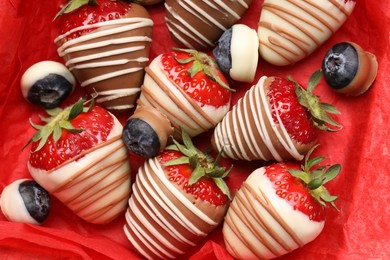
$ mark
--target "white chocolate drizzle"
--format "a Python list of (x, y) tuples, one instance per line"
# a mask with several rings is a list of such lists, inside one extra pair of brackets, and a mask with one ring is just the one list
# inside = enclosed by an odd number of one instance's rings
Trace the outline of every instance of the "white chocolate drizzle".
[[(154, 259), (156, 255), (160, 258), (175, 258), (179, 255), (185, 253), (185, 250), (196, 245), (196, 241), (204, 237), (219, 224), (194, 204), (168, 178), (157, 158), (150, 158), (139, 170), (133, 188), (133, 193), (128, 202), (129, 206), (126, 215), (126, 224), (124, 227), (125, 234), (134, 247), (145, 257), (149, 259)], [(222, 209), (214, 208), (217, 212)], [(161, 233), (166, 234), (165, 238)], [(169, 215), (169, 219), (165, 218)]]
[[(263, 76), (237, 103), (226, 115), (220, 123), (215, 127), (213, 139), (217, 150), (223, 150), (223, 155), (232, 159), (255, 160), (272, 160), (283, 161), (282, 152), (286, 151), (293, 158), (300, 160), (304, 157), (296, 148), (283, 123), (280, 118), (278, 109), (275, 109), (278, 123), (275, 123), (272, 117), (271, 106), (268, 101), (267, 95), (264, 88), (264, 83), (267, 77)], [(279, 145), (284, 151), (280, 151)]]
[[(92, 87), (98, 83), (106, 82), (107, 87), (112, 89), (108, 97), (106, 91), (94, 89), (98, 95), (106, 96), (97, 102), (110, 101), (128, 96), (134, 96), (139, 94), (140, 90), (139, 86), (134, 86), (124, 83), (120, 85), (111, 86), (110, 80), (119, 76), (132, 75), (137, 72), (142, 72), (149, 59), (146, 53), (145, 46), (150, 44), (152, 40), (150, 36), (128, 36), (124, 33), (153, 26), (153, 22), (150, 18), (132, 17), (101, 22), (91, 25), (80, 26), (60, 35), (54, 40), (57, 45), (63, 44), (57, 50), (60, 56), (66, 60), (65, 65), (73, 72), (78, 71), (82, 73), (81, 71), (93, 68), (105, 68), (106, 73), (102, 74), (95, 73), (95, 75), (83, 80), (79, 79), (81, 87)], [(105, 108), (115, 110), (121, 110), (133, 108), (134, 104), (117, 104)], [(66, 37), (74, 33), (85, 30), (91, 30), (91, 31), (77, 38), (66, 41)], [(123, 58), (134, 52), (145, 53), (145, 55), (134, 59)], [(116, 46), (112, 50), (102, 51), (100, 50), (110, 46)], [(95, 50), (95, 54), (81, 54), (79, 53), (91, 51), (89, 50)], [(127, 65), (119, 69), (114, 67), (118, 65)], [(107, 40), (103, 37), (112, 37)], [(121, 38), (115, 38), (118, 34)], [(127, 48), (129, 44), (134, 44)], [(101, 38), (101, 41), (95, 41)]]

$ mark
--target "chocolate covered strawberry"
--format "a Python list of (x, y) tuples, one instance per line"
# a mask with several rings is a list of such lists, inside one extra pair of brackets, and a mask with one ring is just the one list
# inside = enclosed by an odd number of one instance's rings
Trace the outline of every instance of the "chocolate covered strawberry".
[(307, 90), (292, 80), (279, 77), (261, 77), (257, 84), (253, 86), (247, 92), (227, 114), (220, 123), (216, 126), (212, 139), (213, 146), (218, 150), (224, 149), (224, 156), (235, 159), (252, 160), (272, 160), (281, 161), (292, 158), (301, 160), (308, 150), (317, 143), (317, 130), (336, 131), (342, 127), (331, 118), (329, 114), (339, 113), (337, 109), (328, 104), (320, 102), (319, 98), (312, 93), (321, 78), (321, 71), (316, 71), (310, 78)]
[(133, 192), (129, 201), (129, 207), (126, 213), (126, 224), (124, 228), (125, 233), (135, 251), (148, 259), (171, 259), (183, 254), (211, 232), (222, 221), (228, 207), (230, 192), (223, 179), (231, 172), (218, 165), (219, 157), (214, 161), (212, 157), (199, 151), (192, 143), (190, 137), (183, 132), (183, 145), (176, 142), (154, 158), (148, 159), (138, 172), (136, 180), (133, 186)]
[(216, 0), (202, 1), (172, 0), (165, 0), (166, 15), (165, 20), (171, 36), (181, 47), (199, 50), (205, 50), (211, 48), (223, 33), (238, 21), (249, 7), (253, 0), (246, 0), (238, 1), (226, 0), (214, 1)]
[(90, 1), (78, 0), (71, 0), (57, 15), (57, 24), (59, 29), (58, 36), (55, 41), (58, 47), (58, 54), (66, 60), (66, 65), (78, 80), (81, 86), (85, 88), (88, 93), (95, 93), (99, 95), (96, 101), (109, 110), (120, 111), (131, 109), (138, 97), (144, 74), (144, 68), (148, 62), (153, 22), (145, 8), (138, 4), (117, 0), (94, 0)]
[(263, 59), (272, 64), (280, 66), (291, 65), (303, 59), (312, 53), (336, 32), (343, 24), (351, 14), (356, 4), (357, 0), (319, 0), (310, 2), (302, 0), (291, 1), (277, 0), (265, 0), (262, 5), (260, 20), (258, 24), (259, 52)]
[(88, 107), (84, 107), (82, 99), (74, 105), (63, 109), (57, 108), (46, 111), (52, 117), (42, 118), (46, 125), (31, 124), (37, 131), (30, 140), (31, 146), (31, 152), (27, 167), (35, 181), (65, 204), (81, 218), (91, 223), (104, 224), (114, 219), (125, 210), (130, 191), (130, 168), (127, 150), (121, 140), (122, 126), (118, 120), (104, 108), (92, 104)]
[(157, 56), (146, 69), (146, 73), (136, 111), (127, 121), (124, 127), (123, 138), (128, 148), (137, 154), (147, 157), (152, 157), (164, 149), (171, 135), (180, 140), (182, 129), (192, 137), (204, 132), (214, 127), (230, 109), (231, 91), (225, 78), (212, 58), (204, 53), (192, 50), (174, 49), (173, 51)]
[(338, 196), (332, 196), (323, 185), (333, 179), (339, 174), (341, 166), (337, 164), (332, 166), (318, 166), (317, 164), (324, 160), (324, 157), (309, 158), (314, 148), (307, 155), (304, 166), (300, 166), (292, 163), (277, 163), (262, 167), (252, 172), (240, 188), (232, 202), (225, 218), (223, 233), (226, 247), (232, 256), (238, 259), (269, 259), (279, 257), (305, 245), (316, 238), (321, 232), (325, 223), (325, 213), (328, 202), (336, 208), (334, 202)]

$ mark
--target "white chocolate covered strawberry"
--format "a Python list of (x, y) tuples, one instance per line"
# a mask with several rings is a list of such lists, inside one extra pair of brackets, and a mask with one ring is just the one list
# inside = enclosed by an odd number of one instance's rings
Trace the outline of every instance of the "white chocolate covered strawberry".
[(327, 40), (331, 35), (337, 31), (351, 14), (356, 4), (356, 0), (324, 0), (310, 1), (298, 0), (294, 1), (280, 0), (265, 0), (263, 4), (258, 29), (258, 34), (260, 42), (259, 48), (260, 54), (266, 61), (272, 64), (280, 66), (291, 65), (303, 59), (309, 55)]
[(130, 195), (130, 168), (127, 149), (121, 139), (122, 125), (114, 116), (103, 108), (98, 106), (83, 107), (83, 103), (81, 99), (73, 106), (62, 109), (57, 108), (47, 111), (51, 117), (43, 120), (48, 123), (43, 126), (32, 124), (37, 131), (31, 139), (31, 153), (28, 163), (29, 172), (35, 181), (70, 208), (73, 212), (86, 221), (97, 224), (104, 224), (110, 222), (118, 216), (126, 209), (127, 201)]
[(166, 16), (166, 23), (172, 38), (182, 47), (199, 50), (205, 50), (213, 47), (223, 32), (239, 21), (239, 20), (252, 2), (252, 0), (233, 1), (229, 0), (214, 1), (216, 0), (204, 1), (174, 0), (165, 0)]
[(59, 14), (58, 19), (59, 34), (55, 41), (58, 47), (58, 54), (65, 59), (66, 65), (75, 76), (83, 88), (89, 93), (95, 93), (99, 95), (96, 100), (99, 104), (112, 111), (122, 111), (131, 109), (138, 97), (144, 74), (144, 68), (148, 62), (153, 22), (145, 8), (135, 3), (126, 3), (120, 0), (105, 0), (87, 1), (71, 0)]
[(138, 172), (136, 181), (133, 186), (133, 193), (129, 201), (129, 207), (126, 213), (126, 224), (124, 228), (125, 233), (135, 251), (148, 259), (173, 259), (183, 254), (205, 237), (221, 223), (228, 207), (230, 192), (223, 179), (229, 174), (230, 170), (226, 171), (223, 167), (218, 166), (218, 158), (215, 162), (210, 156), (203, 153), (194, 147), (188, 135), (183, 133), (184, 146), (176, 142), (154, 158), (148, 159)]
[(301, 167), (292, 163), (278, 163), (259, 168), (250, 174), (237, 193), (230, 206), (226, 216), (223, 228), (223, 234), (227, 250), (237, 259), (269, 259), (279, 257), (307, 244), (316, 238), (322, 232), (325, 222), (325, 212), (326, 202), (336, 208), (334, 202), (338, 197), (331, 196), (323, 185), (337, 176), (341, 168), (338, 164), (332, 166), (328, 168), (314, 165), (322, 161), (324, 157), (309, 159), (312, 149), (306, 157), (305, 165)]
[(146, 69), (146, 73), (137, 107), (134, 113), (127, 121), (124, 126), (123, 138), (128, 148), (135, 153), (145, 157), (152, 157), (163, 150), (171, 136), (180, 139), (182, 130), (186, 132), (192, 137), (200, 134), (214, 127), (224, 116), (230, 108), (231, 92), (227, 81), (213, 59), (205, 53), (192, 50), (175, 49), (175, 50), (157, 56)]

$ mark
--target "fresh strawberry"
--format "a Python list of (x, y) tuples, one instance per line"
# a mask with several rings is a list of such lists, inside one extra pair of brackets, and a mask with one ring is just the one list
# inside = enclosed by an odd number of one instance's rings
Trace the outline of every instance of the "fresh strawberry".
[(163, 54), (161, 58), (161, 61), (168, 78), (183, 89), (190, 97), (203, 105), (211, 105), (217, 107), (226, 105), (230, 100), (231, 94), (230, 92), (235, 90), (230, 89), (227, 81), (222, 73), (218, 68), (214, 60), (206, 54), (201, 52), (190, 50), (176, 49), (171, 52)]
[(277, 163), (257, 169), (245, 181), (232, 202), (225, 219), (223, 233), (228, 250), (236, 259), (269, 259), (283, 255), (305, 245), (316, 238), (322, 231), (325, 221), (325, 210), (328, 202), (337, 209), (334, 202), (338, 197), (330, 195), (328, 191), (323, 185), (336, 177), (342, 167), (338, 164), (331, 166), (321, 166), (317, 165), (326, 158), (324, 157), (309, 158), (316, 146), (307, 153), (304, 165), (300, 166), (292, 163)]
[(230, 196), (229, 189), (223, 179), (229, 174), (231, 169), (226, 171), (223, 167), (218, 166), (219, 156), (215, 161), (212, 157), (201, 152), (193, 145), (189, 136), (183, 131), (183, 145), (176, 141), (164, 151), (154, 158), (147, 160), (138, 172), (136, 181), (133, 187), (133, 193), (129, 201), (129, 206), (126, 216), (125, 232), (131, 244), (138, 253), (149, 259), (160, 259), (175, 258), (184, 253), (214, 229), (222, 221), (227, 209)]
[[(278, 77), (262, 77), (244, 96), (216, 127), (212, 140), (214, 147), (218, 150), (225, 146), (224, 155), (235, 159), (256, 160), (274, 160), (281, 161), (292, 158), (301, 160), (306, 152), (317, 143), (318, 129), (328, 131), (336, 131), (342, 128), (329, 114), (336, 114), (340, 112), (332, 105), (320, 102), (319, 97), (313, 94), (313, 90), (318, 83), (322, 75), (321, 71), (316, 71), (309, 79), (307, 90), (302, 87), (291, 78), (287, 79)], [(240, 122), (233, 126), (231, 122)]]
[(124, 127), (123, 138), (129, 150), (139, 155), (150, 158), (162, 151), (165, 147), (169, 138), (173, 135), (177, 139), (181, 138), (180, 134), (183, 129), (192, 137), (202, 133), (212, 128), (220, 121), (230, 108), (231, 92), (235, 90), (229, 88), (227, 80), (219, 69), (214, 59), (204, 53), (193, 50), (175, 49), (170, 52), (157, 56), (146, 69), (146, 73), (136, 111), (127, 121)]
[(75, 104), (64, 109), (57, 108), (46, 110), (51, 117), (41, 119), (47, 124), (42, 126), (30, 122), (37, 131), (27, 144), (32, 143), (30, 158), (28, 162), (28, 168), (32, 177), (44, 188), (64, 203), (79, 216), (88, 222), (100, 224), (110, 222), (125, 210), (130, 192), (130, 168), (127, 151), (121, 139), (122, 126), (118, 120), (105, 109), (94, 105), (92, 101), (89, 107), (84, 107), (82, 98)]
[(144, 74), (144, 67), (148, 64), (153, 22), (147, 10), (139, 4), (118, 0), (70, 0), (57, 15), (55, 21), (58, 28), (58, 35), (55, 39), (59, 55), (64, 58), (66, 65), (89, 94), (98, 93), (97, 103), (112, 111), (121, 111), (128, 110), (134, 107), (135, 102), (139, 95), (140, 88)]

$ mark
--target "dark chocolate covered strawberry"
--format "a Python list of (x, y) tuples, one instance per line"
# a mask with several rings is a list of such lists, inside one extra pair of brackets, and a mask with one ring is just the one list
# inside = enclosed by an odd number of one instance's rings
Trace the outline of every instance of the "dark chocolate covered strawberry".
[(339, 113), (337, 109), (328, 104), (320, 102), (318, 97), (312, 93), (321, 77), (321, 71), (316, 71), (310, 78), (307, 90), (292, 80), (279, 77), (261, 77), (257, 84), (250, 89), (227, 114), (221, 122), (216, 126), (212, 139), (213, 146), (218, 150), (224, 149), (223, 155), (234, 159), (255, 160), (274, 160), (281, 161), (291, 158), (301, 160), (308, 150), (317, 143), (317, 130), (335, 131), (341, 127), (327, 113)]
[(144, 68), (148, 61), (153, 23), (146, 9), (140, 5), (118, 0), (94, 0), (90, 1), (72, 0), (65, 6), (57, 16), (57, 21), (59, 29), (58, 36), (55, 40), (59, 55), (64, 58), (66, 65), (75, 76), (81, 85), (89, 93), (95, 93), (99, 95), (96, 100), (99, 104), (112, 111), (121, 111), (131, 109), (139, 95), (144, 73)]

